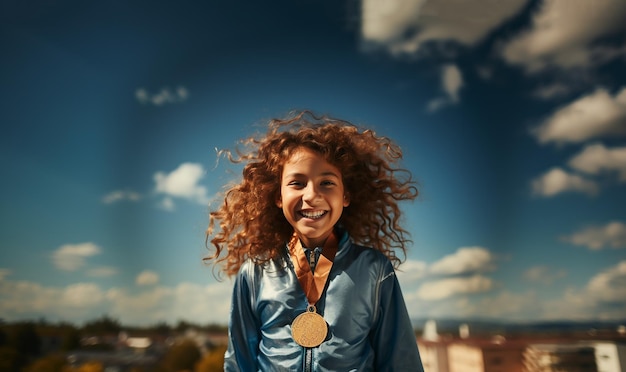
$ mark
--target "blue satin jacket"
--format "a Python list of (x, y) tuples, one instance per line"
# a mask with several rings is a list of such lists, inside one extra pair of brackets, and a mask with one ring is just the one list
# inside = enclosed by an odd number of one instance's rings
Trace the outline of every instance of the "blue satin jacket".
[(328, 324), (328, 336), (322, 344), (314, 348), (305, 348), (297, 344), (291, 337), (291, 322), (307, 309), (308, 302), (295, 274), (287, 249), (281, 258), (263, 265), (256, 265), (250, 261), (243, 264), (236, 278), (233, 294), (229, 326), (229, 343), (225, 358), (224, 371), (423, 371), (415, 336), (392, 264), (383, 254), (375, 250), (353, 244), (347, 234), (343, 232), (324, 293), (316, 306)]

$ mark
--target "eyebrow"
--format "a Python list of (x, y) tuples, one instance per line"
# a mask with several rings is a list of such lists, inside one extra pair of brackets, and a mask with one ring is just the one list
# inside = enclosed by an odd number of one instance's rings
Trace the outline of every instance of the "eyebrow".
[[(318, 176), (332, 176), (338, 178), (340, 178), (340, 176), (334, 172), (330, 171), (325, 171), (327, 172), (323, 172)], [(306, 177), (306, 175), (302, 173), (294, 172), (291, 173), (287, 174), (286, 173), (285, 177)]]

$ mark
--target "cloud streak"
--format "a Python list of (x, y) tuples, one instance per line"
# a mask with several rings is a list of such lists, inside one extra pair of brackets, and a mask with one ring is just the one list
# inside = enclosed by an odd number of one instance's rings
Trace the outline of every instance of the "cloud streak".
[(587, 95), (582, 97), (559, 109), (531, 132), (541, 144), (552, 143), (562, 144), (571, 143), (580, 143), (595, 138), (626, 135), (626, 124), (626, 86), (614, 95), (602, 87)]
[(157, 284), (159, 281), (159, 276), (157, 273), (153, 271), (145, 270), (138, 275), (135, 282), (137, 285), (144, 286), (148, 286)]
[(582, 152), (574, 156), (568, 163), (571, 167), (585, 173), (592, 175), (598, 175), (602, 173), (617, 173), (620, 182), (626, 182), (626, 147), (608, 148), (601, 144), (593, 144), (585, 147)]
[(92, 269), (86, 270), (86, 275), (90, 276), (91, 277), (101, 277), (99, 278), (110, 277), (116, 275), (118, 272), (117, 268), (105, 266), (100, 266), (102, 267), (97, 267)]
[[(415, 287), (415, 282), (422, 280), (428, 280), (419, 286), (412, 294), (421, 300), (430, 301), (436, 301), (459, 295), (484, 292), (491, 290), (494, 286), (492, 279), (480, 274), (495, 270), (496, 268), (494, 255), (487, 249), (482, 247), (461, 247), (454, 253), (448, 255), (430, 264), (420, 261), (411, 260), (404, 263), (397, 276), (405, 288)], [(432, 279), (437, 277), (441, 279)], [(449, 276), (444, 278), (441, 276)]]
[(102, 198), (102, 202), (105, 204), (112, 204), (117, 202), (126, 200), (134, 202), (139, 201), (142, 197), (142, 195), (136, 192), (128, 190), (116, 190), (109, 193)]
[(583, 229), (570, 235), (562, 237), (562, 240), (575, 245), (584, 246), (592, 250), (600, 250), (607, 247), (617, 249), (626, 248), (626, 224), (620, 221), (612, 221), (603, 226), (591, 226)]
[(155, 189), (156, 193), (165, 195), (166, 197), (162, 203), (162, 207), (167, 210), (172, 210), (174, 207), (173, 197), (186, 199), (199, 204), (207, 204), (209, 200), (206, 187), (201, 185), (200, 182), (205, 175), (205, 171), (201, 164), (195, 163), (183, 163), (177, 168), (169, 173), (160, 171), (154, 174)]
[(626, 3), (621, 1), (603, 0), (591, 2), (584, 0), (571, 0), (567, 1), (553, 0), (546, 0), (541, 3), (533, 18), (531, 28), (519, 34), (505, 44), (501, 51), (502, 58), (509, 63), (522, 66), (530, 73), (534, 73), (550, 67), (555, 67), (565, 69), (590, 67), (610, 60), (625, 52), (622, 48), (605, 45), (598, 45), (597, 41), (603, 38), (626, 30), (626, 25), (623, 21), (626, 17)]
[(494, 256), (487, 249), (480, 247), (460, 247), (454, 254), (448, 255), (433, 263), (428, 270), (429, 273), (437, 275), (455, 275), (479, 273), (495, 270)]
[(442, 67), (442, 71), (441, 82), (442, 88), (446, 95), (445, 97), (441, 97), (431, 100), (426, 107), (429, 112), (434, 112), (446, 106), (458, 103), (460, 99), (459, 94), (460, 91), (463, 86), (463, 78), (460, 70), (455, 64), (448, 64)]
[(141, 286), (136, 290), (124, 288), (115, 288), (105, 289), (97, 284), (89, 282), (76, 283), (65, 287), (48, 287), (34, 282), (0, 280), (0, 311), (5, 321), (11, 321), (36, 318), (45, 315), (48, 320), (57, 321), (82, 322), (93, 319), (94, 315), (105, 313), (120, 320), (125, 324), (148, 325), (163, 321), (173, 325), (181, 319), (196, 323), (210, 323), (227, 324), (232, 283), (226, 282), (202, 286), (184, 282), (172, 287), (154, 285), (149, 287)]
[(567, 274), (565, 270), (559, 269), (554, 268), (543, 265), (538, 265), (529, 268), (524, 272), (523, 276), (527, 281), (535, 283), (541, 283), (546, 285), (551, 284), (555, 281), (566, 276)]
[(578, 192), (586, 194), (593, 197), (599, 193), (599, 185), (595, 182), (578, 175), (569, 173), (558, 167), (554, 167), (542, 175), (536, 178), (531, 182), (531, 186), (533, 195), (543, 197), (552, 197), (565, 192)]
[(485, 37), (493, 30), (519, 12), (525, 4), (526, 0), (493, 1), (473, 0), (460, 1), (456, 0), (440, 0), (436, 1), (414, 0), (393, 0), (387, 1), (361, 0), (361, 37), (364, 49), (384, 49), (395, 55), (409, 54), (418, 56), (428, 42), (450, 41), (465, 45), (474, 45)]
[(187, 100), (189, 96), (188, 89), (182, 86), (178, 86), (174, 91), (166, 87), (161, 89), (158, 93), (150, 93), (147, 89), (143, 88), (138, 88), (135, 92), (135, 97), (140, 103), (145, 104), (150, 104), (156, 106), (161, 106), (165, 104), (179, 103)]
[(85, 242), (87, 243), (73, 244), (67, 244), (60, 247), (55, 251), (53, 252), (52, 257), (53, 264), (59, 269), (65, 271), (75, 271), (84, 266), (87, 258), (101, 253), (101, 248), (92, 242)]
[(469, 294), (485, 292), (491, 290), (494, 286), (493, 280), (481, 275), (475, 275), (467, 278), (449, 278), (427, 282), (421, 285), (417, 291), (418, 297), (425, 300), (439, 300), (460, 294)]

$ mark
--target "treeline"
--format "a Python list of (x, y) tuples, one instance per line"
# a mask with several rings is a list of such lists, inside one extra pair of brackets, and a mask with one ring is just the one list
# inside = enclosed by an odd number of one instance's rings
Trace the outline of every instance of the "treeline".
[(180, 320), (175, 326), (162, 322), (147, 326), (125, 326), (115, 319), (103, 314), (102, 317), (87, 322), (79, 326), (67, 322), (51, 323), (45, 320), (6, 322), (0, 320), (0, 371), (17, 372), (91, 372), (105, 371), (105, 365), (96, 361), (88, 361), (79, 365), (69, 363), (67, 356), (77, 352), (96, 352), (101, 353), (114, 352), (116, 347), (113, 342), (84, 342), (89, 339), (104, 340), (116, 340), (122, 332), (131, 337), (148, 337), (152, 339), (174, 339), (166, 349), (156, 352), (157, 364), (149, 366), (130, 366), (122, 370), (132, 372), (166, 372), (184, 370), (202, 372), (222, 370), (225, 345), (210, 345), (202, 348), (191, 340), (185, 340), (184, 333), (191, 329), (198, 333), (227, 334), (227, 326), (215, 324), (202, 325)]

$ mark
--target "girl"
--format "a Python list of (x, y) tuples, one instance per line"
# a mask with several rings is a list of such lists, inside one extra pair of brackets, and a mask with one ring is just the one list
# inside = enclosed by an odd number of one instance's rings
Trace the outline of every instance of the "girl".
[(233, 162), (245, 162), (242, 181), (227, 190), (223, 204), (211, 213), (207, 236), (216, 250), (209, 260), (222, 265), (222, 270), (229, 276), (236, 274), (229, 323), (229, 342), (224, 367), (225, 371), (392, 371), (423, 371), (414, 333), (394, 270), (401, 262), (394, 252), (405, 254), (408, 232), (399, 225), (400, 215), (398, 201), (416, 199), (418, 192), (409, 172), (394, 165), (403, 157), (398, 146), (370, 130), (361, 130), (348, 122), (314, 115), (305, 111), (284, 120), (271, 120), (266, 137), (245, 139), (249, 151), (237, 151), (238, 158), (228, 157)]

